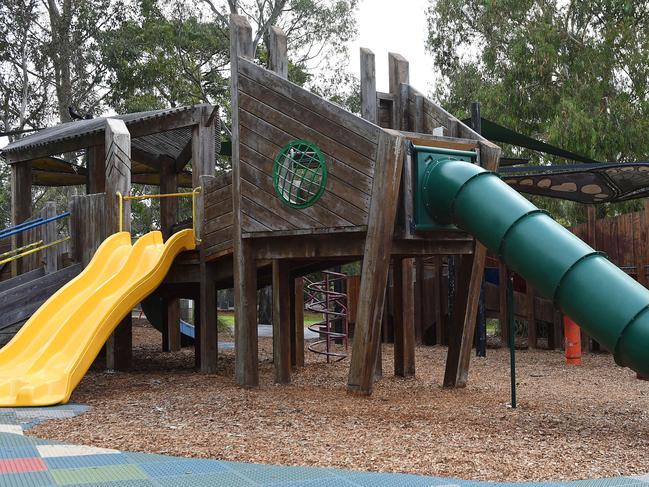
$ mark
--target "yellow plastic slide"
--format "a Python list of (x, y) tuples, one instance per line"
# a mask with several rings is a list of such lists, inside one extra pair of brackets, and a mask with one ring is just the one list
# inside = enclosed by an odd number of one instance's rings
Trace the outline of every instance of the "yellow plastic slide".
[(4, 407), (53, 405), (67, 402), (72, 392), (88, 369), (115, 328), (134, 306), (155, 290), (167, 273), (174, 259), (181, 251), (195, 249), (195, 236), (193, 230), (184, 230), (173, 235), (164, 243), (160, 232), (156, 231), (144, 235), (132, 246), (129, 232), (116, 233), (104, 241), (85, 270), (48, 299), (25, 324), (12, 340), (0, 350), (0, 406)]

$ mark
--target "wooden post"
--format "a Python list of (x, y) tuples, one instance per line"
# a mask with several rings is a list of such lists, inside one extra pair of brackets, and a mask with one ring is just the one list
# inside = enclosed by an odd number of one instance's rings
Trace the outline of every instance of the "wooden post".
[[(470, 289), (472, 282), (471, 277), (475, 268), (475, 255), (461, 255), (456, 257), (456, 264), (457, 273), (455, 299), (449, 304), (451, 308), (450, 312), (451, 318), (448, 340), (448, 351), (443, 384), (444, 387), (458, 387), (458, 376), (460, 369), (462, 347), (465, 328), (466, 324), (465, 319), (470, 293)], [(449, 267), (449, 280), (451, 277), (451, 267)]]
[(200, 320), (200, 330), (199, 334), (200, 344), (200, 371), (204, 373), (214, 374), (217, 370), (218, 349), (217, 308), (217, 292), (214, 274), (214, 264), (206, 262), (202, 248), (200, 252), (199, 275), (199, 298), (200, 306), (199, 310)]
[[(131, 137), (125, 124), (122, 120), (114, 119), (107, 119), (105, 128), (106, 148), (107, 146), (105, 165), (105, 191), (107, 195), (105, 202), (106, 206), (106, 214), (107, 236), (119, 231), (119, 204), (117, 195), (119, 191), (124, 197), (130, 193), (131, 185)], [(123, 231), (130, 231), (130, 201), (123, 201)]]
[(637, 276), (638, 282), (644, 286), (647, 285), (646, 277), (645, 258), (645, 250), (647, 239), (647, 232), (645, 211), (641, 210), (637, 215), (636, 221), (637, 223), (637, 231), (639, 234), (639, 239), (634, 239), (634, 247), (635, 263), (637, 271)]
[[(51, 273), (58, 271), (58, 250), (55, 245), (44, 250), (44, 256), (45, 273)], [(57, 240), (57, 224), (55, 220), (43, 226), (43, 241), (45, 244), (53, 242)], [(46, 219), (56, 216), (56, 204), (49, 200), (45, 205), (43, 213), (43, 217)]]
[[(360, 48), (360, 74), (361, 96), (361, 114), (362, 118), (378, 125), (378, 111), (377, 106), (376, 83), (375, 54), (367, 48)], [(375, 379), (382, 377), (382, 350), (381, 337), (379, 337), (374, 372)], [(384, 306), (382, 321), (382, 328), (386, 326), (387, 318), (387, 306)], [(384, 303), (386, 302), (384, 296)]]
[(198, 297), (193, 300), (194, 326), (195, 333), (194, 342), (194, 355), (195, 361), (194, 365), (196, 370), (201, 370), (201, 339), (200, 308), (200, 300)]
[[(402, 272), (401, 289), (397, 288), (395, 283), (394, 293), (402, 292), (403, 316), (399, 318), (404, 327), (404, 358), (403, 368), (395, 369), (395, 374), (406, 376), (414, 375), (414, 333), (416, 317), (415, 306), (421, 304), (416, 300), (414, 283), (415, 269), (415, 258), (410, 258), (401, 260)], [(395, 53), (389, 53), (389, 91), (395, 98), (395, 107), (397, 124), (394, 128), (401, 130), (409, 130), (408, 123), (408, 104), (409, 62), (402, 56)], [(404, 167), (404, 185), (401, 189), (405, 196), (404, 204), (412, 206), (414, 200), (410, 183), (411, 179), (411, 161), (407, 161)], [(395, 359), (396, 361), (397, 331), (399, 323), (395, 321)], [(410, 235), (410, 222), (405, 222), (406, 228), (406, 235)], [(410, 334), (411, 328), (413, 333), (412, 338)], [(408, 213), (413, 214), (412, 208)]]
[(415, 273), (413, 285), (413, 305), (414, 309), (413, 313), (414, 323), (414, 330), (416, 343), (421, 344), (423, 341), (425, 311), (426, 307), (426, 298), (424, 295), (424, 262), (422, 258), (414, 259), (414, 269)]
[(269, 68), (283, 78), (288, 78), (287, 37), (283, 30), (275, 26), (271, 26), (269, 29), (269, 43), (270, 47), (269, 52)]
[[(201, 176), (211, 176), (215, 175), (216, 153), (215, 134), (218, 117), (210, 118), (211, 113), (205, 106), (202, 111), (200, 122), (192, 127), (192, 184), (194, 188), (201, 186)], [(199, 240), (202, 234), (203, 216), (203, 195), (202, 193), (197, 197), (200, 201), (196, 209), (196, 220), (195, 224), (196, 236)]]
[(433, 278), (433, 290), (435, 294), (435, 307), (434, 311), (435, 329), (435, 341), (437, 345), (442, 345), (445, 340), (444, 327), (443, 312), (442, 307), (443, 301), (442, 297), (443, 287), (443, 264), (441, 256), (435, 256), (433, 260), (435, 268)]
[[(445, 379), (445, 386), (450, 386), (451, 377), (454, 369), (455, 375), (454, 385), (458, 387), (464, 387), (467, 381), (472, 347), (473, 346), (476, 324), (476, 320), (484, 273), (484, 268), (487, 250), (480, 242), (475, 241), (469, 281), (466, 285), (466, 302), (464, 296), (461, 297), (465, 306), (455, 308), (464, 318), (460, 342), (459, 359), (457, 363), (453, 363), (455, 352), (451, 350), (452, 346), (449, 343), (449, 349), (447, 367), (447, 375)], [(489, 170), (493, 170), (497, 168), (501, 150), (497, 147), (480, 143), (482, 165)], [(465, 284), (461, 283), (458, 287), (463, 289)]]
[(86, 190), (87, 194), (103, 193), (105, 190), (105, 161), (106, 157), (105, 152), (105, 145), (101, 144), (87, 148), (87, 179)]
[[(32, 186), (31, 161), (11, 163), (11, 199), (12, 225), (16, 225), (30, 219), (31, 213), (32, 195), (31, 197)], [(23, 272), (23, 264), (19, 258), (11, 263), (11, 276), (17, 276)], [(26, 244), (22, 232), (11, 237), (12, 241), (12, 248), (17, 248)]]
[(426, 124), (424, 112), (424, 97), (420, 94), (416, 94), (414, 100), (414, 117), (415, 125), (413, 128), (414, 131), (420, 133), (424, 133)]
[(293, 287), (292, 294), (293, 298), (294, 318), (291, 323), (292, 324), (291, 337), (291, 365), (294, 367), (303, 367), (305, 362), (304, 341), (304, 277), (299, 277), (293, 280)]
[[(105, 163), (105, 188), (106, 192), (105, 203), (105, 213), (106, 235), (111, 235), (119, 230), (119, 204), (117, 196), (117, 191), (126, 196), (130, 193), (131, 181), (131, 139), (130, 134), (124, 122), (117, 119), (107, 119), (105, 129), (106, 158)], [(106, 365), (108, 369), (123, 370), (130, 368), (132, 357), (132, 326), (131, 311), (117, 327), (106, 344)], [(123, 210), (122, 214), (123, 224), (122, 231), (130, 231), (130, 201), (123, 201)]]
[[(161, 231), (165, 240), (171, 237), (173, 225), (177, 224), (178, 202), (178, 198), (162, 198), (160, 201), (160, 213)], [(178, 192), (178, 175), (175, 168), (175, 161), (170, 158), (162, 161), (161, 168), (160, 193), (165, 194), (174, 193)]]
[(165, 298), (162, 302), (162, 350), (166, 352), (173, 352), (181, 349), (180, 316), (180, 301), (176, 298)]
[(374, 54), (371, 50), (364, 48), (360, 48), (360, 74), (361, 96), (361, 117), (373, 123), (377, 124), (377, 106), (376, 87), (375, 58)]
[(407, 103), (407, 99), (403, 100), (401, 93), (401, 84), (409, 84), (409, 63), (404, 57), (396, 53), (388, 53), (389, 88), (389, 93), (393, 95), (395, 100), (394, 111), (396, 115), (397, 125), (392, 128), (399, 130), (403, 125), (402, 117), (404, 110), (403, 105)]
[[(592, 247), (596, 249), (597, 248), (596, 235), (596, 210), (594, 205), (587, 205), (587, 222), (586, 226), (587, 234), (587, 243)], [(590, 337), (591, 336), (582, 329), (580, 335), (582, 344), (581, 347), (583, 351), (592, 351), (595, 345), (595, 341)]]
[(592, 247), (596, 249), (597, 244), (596, 239), (596, 224), (597, 220), (596, 215), (596, 209), (594, 205), (587, 205), (587, 236), (588, 244)]
[[(180, 315), (180, 303), (178, 298), (163, 299), (163, 303), (163, 350), (171, 352), (181, 350)], [(160, 201), (160, 218), (161, 230), (164, 240), (168, 239), (172, 234), (172, 227), (177, 223), (178, 202), (177, 198), (162, 198)], [(160, 193), (165, 194), (174, 193), (178, 191), (178, 176), (176, 172), (175, 160), (169, 158), (163, 160), (161, 164)]]
[[(206, 262), (205, 250), (202, 245), (199, 249), (199, 294), (200, 308), (198, 312), (200, 316), (200, 371), (206, 373), (216, 373), (218, 348), (217, 343), (217, 327), (216, 290), (212, 265)], [(218, 118), (210, 116), (212, 111), (204, 107), (198, 124), (192, 126), (192, 184), (194, 188), (202, 186), (202, 176), (213, 176), (215, 172), (216, 155), (215, 132)], [(194, 224), (197, 239), (200, 239), (203, 232), (204, 196), (202, 192), (198, 197), (195, 213), (197, 218)]]
[(535, 291), (529, 281), (526, 284), (526, 293), (527, 315), (527, 328), (528, 348), (533, 349), (537, 349), (537, 334), (535, 314)]
[[(383, 377), (383, 357), (382, 350), (383, 348), (384, 334), (386, 330), (388, 322), (388, 305), (387, 296), (385, 296), (384, 301), (383, 312), (381, 320), (381, 329), (376, 357), (374, 372), (374, 378), (377, 379)], [(389, 291), (386, 289), (386, 295)]]
[(381, 324), (389, 266), (389, 262), (403, 163), (404, 139), (400, 136), (394, 136), (383, 131), (379, 137), (373, 187), (371, 196), (362, 272), (360, 293), (348, 381), (348, 388), (350, 392), (367, 395), (372, 393), (375, 366), (380, 340)]
[(241, 220), (241, 173), (239, 157), (239, 131), (239, 104), (238, 75), (239, 57), (253, 59), (252, 32), (250, 25), (244, 17), (232, 14), (230, 18), (230, 54), (231, 76), (232, 138), (233, 234), (233, 260), (235, 315), (235, 377), (238, 384), (249, 387), (256, 387), (259, 381), (258, 366), (258, 345), (256, 287), (257, 277), (252, 242), (242, 239)]
[[(291, 282), (290, 271), (287, 261), (272, 260), (272, 296), (273, 306), (272, 311), (274, 376), (275, 383), (290, 383), (291, 367), (291, 335), (296, 338), (295, 327), (295, 299), (294, 286)], [(269, 29), (269, 68), (283, 78), (287, 78), (288, 74), (287, 39), (285, 33), (279, 28), (274, 26)]]
[(481, 123), (480, 102), (472, 102), (471, 105), (471, 127), (476, 134), (481, 134)]
[(273, 310), (272, 314), (274, 378), (275, 382), (283, 384), (290, 383), (291, 377), (291, 352), (290, 333), (291, 315), (295, 315), (291, 308), (290, 270), (287, 261), (273, 260), (272, 265), (272, 292)]
[[(480, 289), (480, 294), (477, 317), (478, 321), (477, 325), (476, 341), (482, 343), (478, 348), (478, 354), (484, 356), (486, 355), (486, 343), (487, 339), (485, 309), (485, 293), (484, 272)], [(471, 127), (477, 134), (481, 134), (481, 111), (479, 102), (473, 102), (471, 105)]]
[(412, 298), (414, 294), (408, 284), (414, 282), (412, 273), (413, 267), (409, 261), (413, 259), (405, 259), (395, 258), (393, 262), (393, 273), (394, 285), (393, 290), (394, 298), (394, 370), (396, 376), (410, 377), (415, 375), (415, 336), (413, 315), (414, 305)]

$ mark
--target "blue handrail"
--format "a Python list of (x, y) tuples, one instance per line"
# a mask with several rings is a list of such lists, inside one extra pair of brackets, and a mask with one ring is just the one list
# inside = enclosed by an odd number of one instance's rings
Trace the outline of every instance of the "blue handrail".
[(43, 220), (42, 216), (37, 218), (31, 219), (11, 227), (6, 228), (2, 230), (0, 230), (0, 236), (4, 235), (4, 234), (17, 229)]
[(40, 220), (42, 221), (36, 221), (32, 223), (21, 228), (18, 228), (2, 234), (0, 234), (0, 240), (8, 237), (22, 232), (48, 223), (69, 216), (71, 212), (64, 212), (64, 213), (45, 219)]

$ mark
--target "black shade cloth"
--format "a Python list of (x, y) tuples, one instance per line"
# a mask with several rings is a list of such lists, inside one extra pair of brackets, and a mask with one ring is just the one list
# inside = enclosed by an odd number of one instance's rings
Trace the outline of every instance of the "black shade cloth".
[[(500, 175), (503, 180), (518, 191), (524, 193), (563, 199), (588, 204), (593, 204), (624, 201), (649, 196), (649, 162), (619, 163), (584, 164), (565, 166), (542, 166), (519, 168), (503, 168)], [(527, 174), (519, 174), (523, 169)]]
[[(555, 155), (569, 160), (587, 163), (597, 163), (598, 161), (592, 159), (543, 142), (517, 132), (511, 129), (489, 120), (481, 117), (481, 135), (491, 141), (505, 143), (547, 154)], [(471, 126), (471, 119), (464, 119), (463, 123)]]

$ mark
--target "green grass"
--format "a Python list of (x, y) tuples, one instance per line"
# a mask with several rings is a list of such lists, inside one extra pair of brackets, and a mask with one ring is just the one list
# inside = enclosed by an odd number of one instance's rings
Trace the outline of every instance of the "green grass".
[[(230, 329), (234, 327), (234, 315), (232, 311), (218, 311), (219, 330), (222, 326)], [(322, 320), (322, 315), (318, 313), (304, 312), (304, 321), (306, 327)]]

